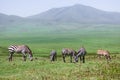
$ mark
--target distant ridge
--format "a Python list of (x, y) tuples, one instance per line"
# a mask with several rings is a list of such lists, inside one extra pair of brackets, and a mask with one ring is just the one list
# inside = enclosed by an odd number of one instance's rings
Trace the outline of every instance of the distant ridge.
[(28, 18), (41, 21), (46, 22), (55, 22), (60, 23), (58, 22), (64, 23), (62, 22), (67, 23), (72, 23), (70, 22), (75, 23), (120, 23), (120, 13), (114, 12), (110, 12), (104, 11), (91, 7), (78, 4), (75, 5), (67, 7), (58, 8), (54, 8), (42, 13), (32, 16), (28, 17)]
[(23, 18), (18, 16), (12, 15), (8, 15), (1, 13), (0, 14), (0, 23), (1, 25), (6, 24), (14, 23), (19, 21), (23, 19)]
[(45, 12), (43, 12), (39, 14), (31, 16), (24, 18), (16, 16), (10, 16), (2, 14), (0, 14), (0, 24), (7, 23), (20, 22), (18, 21), (22, 22), (23, 20), (24, 24), (26, 22), (35, 23), (35, 22), (43, 24), (41, 23), (100, 23), (104, 24), (102, 23), (113, 24), (120, 24), (120, 13), (115, 12), (111, 12), (103, 11), (89, 6), (79, 5), (81, 4), (77, 4), (75, 5), (66, 7), (58, 8), (54, 8), (49, 10)]

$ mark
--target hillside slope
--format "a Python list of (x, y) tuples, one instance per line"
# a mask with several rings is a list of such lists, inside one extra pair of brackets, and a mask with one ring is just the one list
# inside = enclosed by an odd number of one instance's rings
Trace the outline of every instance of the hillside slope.
[(78, 4), (76, 5), (75, 5), (67, 7), (58, 8), (54, 8), (42, 13), (32, 16), (28, 17), (30, 19), (37, 21), (46, 22), (50, 23), (51, 22), (60, 23), (58, 22), (63, 23), (72, 23), (70, 22), (75, 23), (120, 23), (120, 13), (112, 12), (103, 11), (92, 7), (82, 5)]

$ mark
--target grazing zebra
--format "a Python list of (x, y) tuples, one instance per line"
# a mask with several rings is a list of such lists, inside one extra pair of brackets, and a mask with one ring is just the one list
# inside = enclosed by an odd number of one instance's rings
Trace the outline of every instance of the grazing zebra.
[(24, 61), (26, 61), (26, 53), (30, 54), (29, 55), (30, 60), (32, 61), (33, 59), (32, 51), (30, 49), (27, 45), (12, 45), (8, 47), (9, 53), (10, 53), (9, 60), (10, 61), (12, 61), (12, 57), (14, 53), (22, 53)]
[(87, 52), (86, 51), (84, 47), (83, 47), (79, 49), (77, 53), (79, 53), (75, 56), (77, 57), (75, 59), (77, 63), (78, 61), (78, 57), (80, 57), (80, 61), (84, 61), (82, 62), (85, 63), (85, 56)]
[(101, 56), (105, 56), (106, 59), (109, 60), (111, 59), (109, 51), (100, 49), (101, 50), (97, 50), (97, 54), (100, 59)]
[(57, 60), (57, 52), (54, 50), (53, 49), (50, 53), (50, 60), (53, 61)]
[(66, 55), (69, 55), (70, 57), (70, 62), (72, 62), (72, 56), (74, 58), (74, 62), (76, 62), (75, 59), (76, 51), (73, 50), (68, 48), (64, 48), (63, 50), (62, 48), (62, 53), (63, 61), (66, 62), (65, 59)]

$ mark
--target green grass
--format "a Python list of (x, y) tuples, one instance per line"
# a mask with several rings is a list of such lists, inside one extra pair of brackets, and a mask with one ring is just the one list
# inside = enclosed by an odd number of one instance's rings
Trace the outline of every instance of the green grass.
[(27, 61), (25, 62), (21, 60), (23, 58), (19, 57), (14, 57), (13, 61), (12, 62), (8, 62), (7, 57), (1, 56), (0, 59), (0, 80), (78, 80), (76, 79), (83, 80), (119, 80), (120, 78), (120, 63), (119, 61), (120, 55), (118, 54), (114, 55), (112, 55), (112, 61), (108, 63), (107, 62), (104, 57), (99, 60), (95, 55), (87, 55), (86, 58), (86, 63), (84, 64), (79, 62), (77, 63), (69, 63), (69, 59), (67, 56), (67, 62), (65, 63), (63, 62), (61, 57), (60, 56), (56, 62), (51, 62), (50, 63), (49, 58), (45, 57), (37, 57), (37, 61), (35, 58), (32, 62), (27, 59)]
[[(74, 24), (64, 25), (60, 24), (62, 25), (38, 25), (40, 26), (32, 25), (15, 25), (7, 29), (3, 32), (0, 33), (2, 33), (0, 37), (0, 41), (1, 47), (7, 47), (12, 44), (25, 44), (29, 45), (32, 50), (35, 53), (41, 52), (41, 53), (45, 52), (48, 53), (51, 49), (55, 49), (59, 52), (60, 52), (62, 48), (67, 47), (72, 48), (76, 50), (78, 50), (82, 45), (86, 48), (89, 53), (96, 53), (97, 50), (103, 48), (101, 49), (106, 49), (110, 51), (112, 53), (119, 53), (120, 51), (119, 47), (120, 45), (120, 27), (119, 27), (120, 25), (110, 25), (96, 24), (91, 25), (87, 24)], [(18, 31), (21, 30), (24, 29), (24, 31)]]
[[(0, 35), (0, 80), (118, 80), (120, 79), (119, 74), (120, 76), (120, 64), (119, 60), (120, 56), (120, 29), (119, 25), (115, 25), (95, 24), (91, 24), (93, 25), (87, 24), (73, 24), (65, 25), (67, 24), (55, 25), (44, 25), (24, 24), (14, 25), (10, 26), (3, 31), (4, 30), (1, 30)], [(63, 63), (61, 56), (61, 49), (64, 48), (71, 48), (76, 50), (77, 51), (81, 46), (85, 47), (87, 51), (86, 62), (85, 64), (79, 63), (73, 64), (75, 63), (69, 63), (69, 58), (67, 58), (67, 63)], [(12, 44), (25, 44), (29, 46), (33, 53), (35, 59), (32, 62), (28, 60), (26, 62), (22, 61), (22, 55), (16, 54), (14, 54), (13, 61), (14, 62), (8, 62), (8, 52), (7, 47)], [(105, 59), (103, 57), (100, 61), (96, 56), (96, 51), (101, 48), (107, 50), (109, 50), (112, 56), (112, 61), (108, 63), (107, 63)], [(50, 63), (49, 58), (49, 54), (52, 49), (55, 49), (57, 52), (59, 57), (57, 62)]]

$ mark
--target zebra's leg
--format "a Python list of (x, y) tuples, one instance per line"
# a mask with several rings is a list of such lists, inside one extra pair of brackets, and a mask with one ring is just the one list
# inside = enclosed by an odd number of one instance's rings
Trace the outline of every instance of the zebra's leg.
[(50, 55), (50, 60), (52, 63), (53, 59), (53, 55)]
[(81, 54), (80, 56), (80, 63), (82, 61)]
[(55, 55), (53, 55), (53, 61), (55, 61)]
[(55, 55), (55, 59), (57, 62), (57, 55)]
[(12, 57), (14, 53), (12, 52), (10, 52), (9, 59), (9, 61), (12, 61)]
[(65, 55), (63, 55), (63, 62), (67, 62), (65, 60)]
[(72, 55), (70, 55), (70, 61), (72, 64)]
[(23, 53), (23, 60), (26, 61), (26, 53), (23, 52), (22, 55)]
[(85, 63), (85, 56), (83, 54), (83, 63)]

